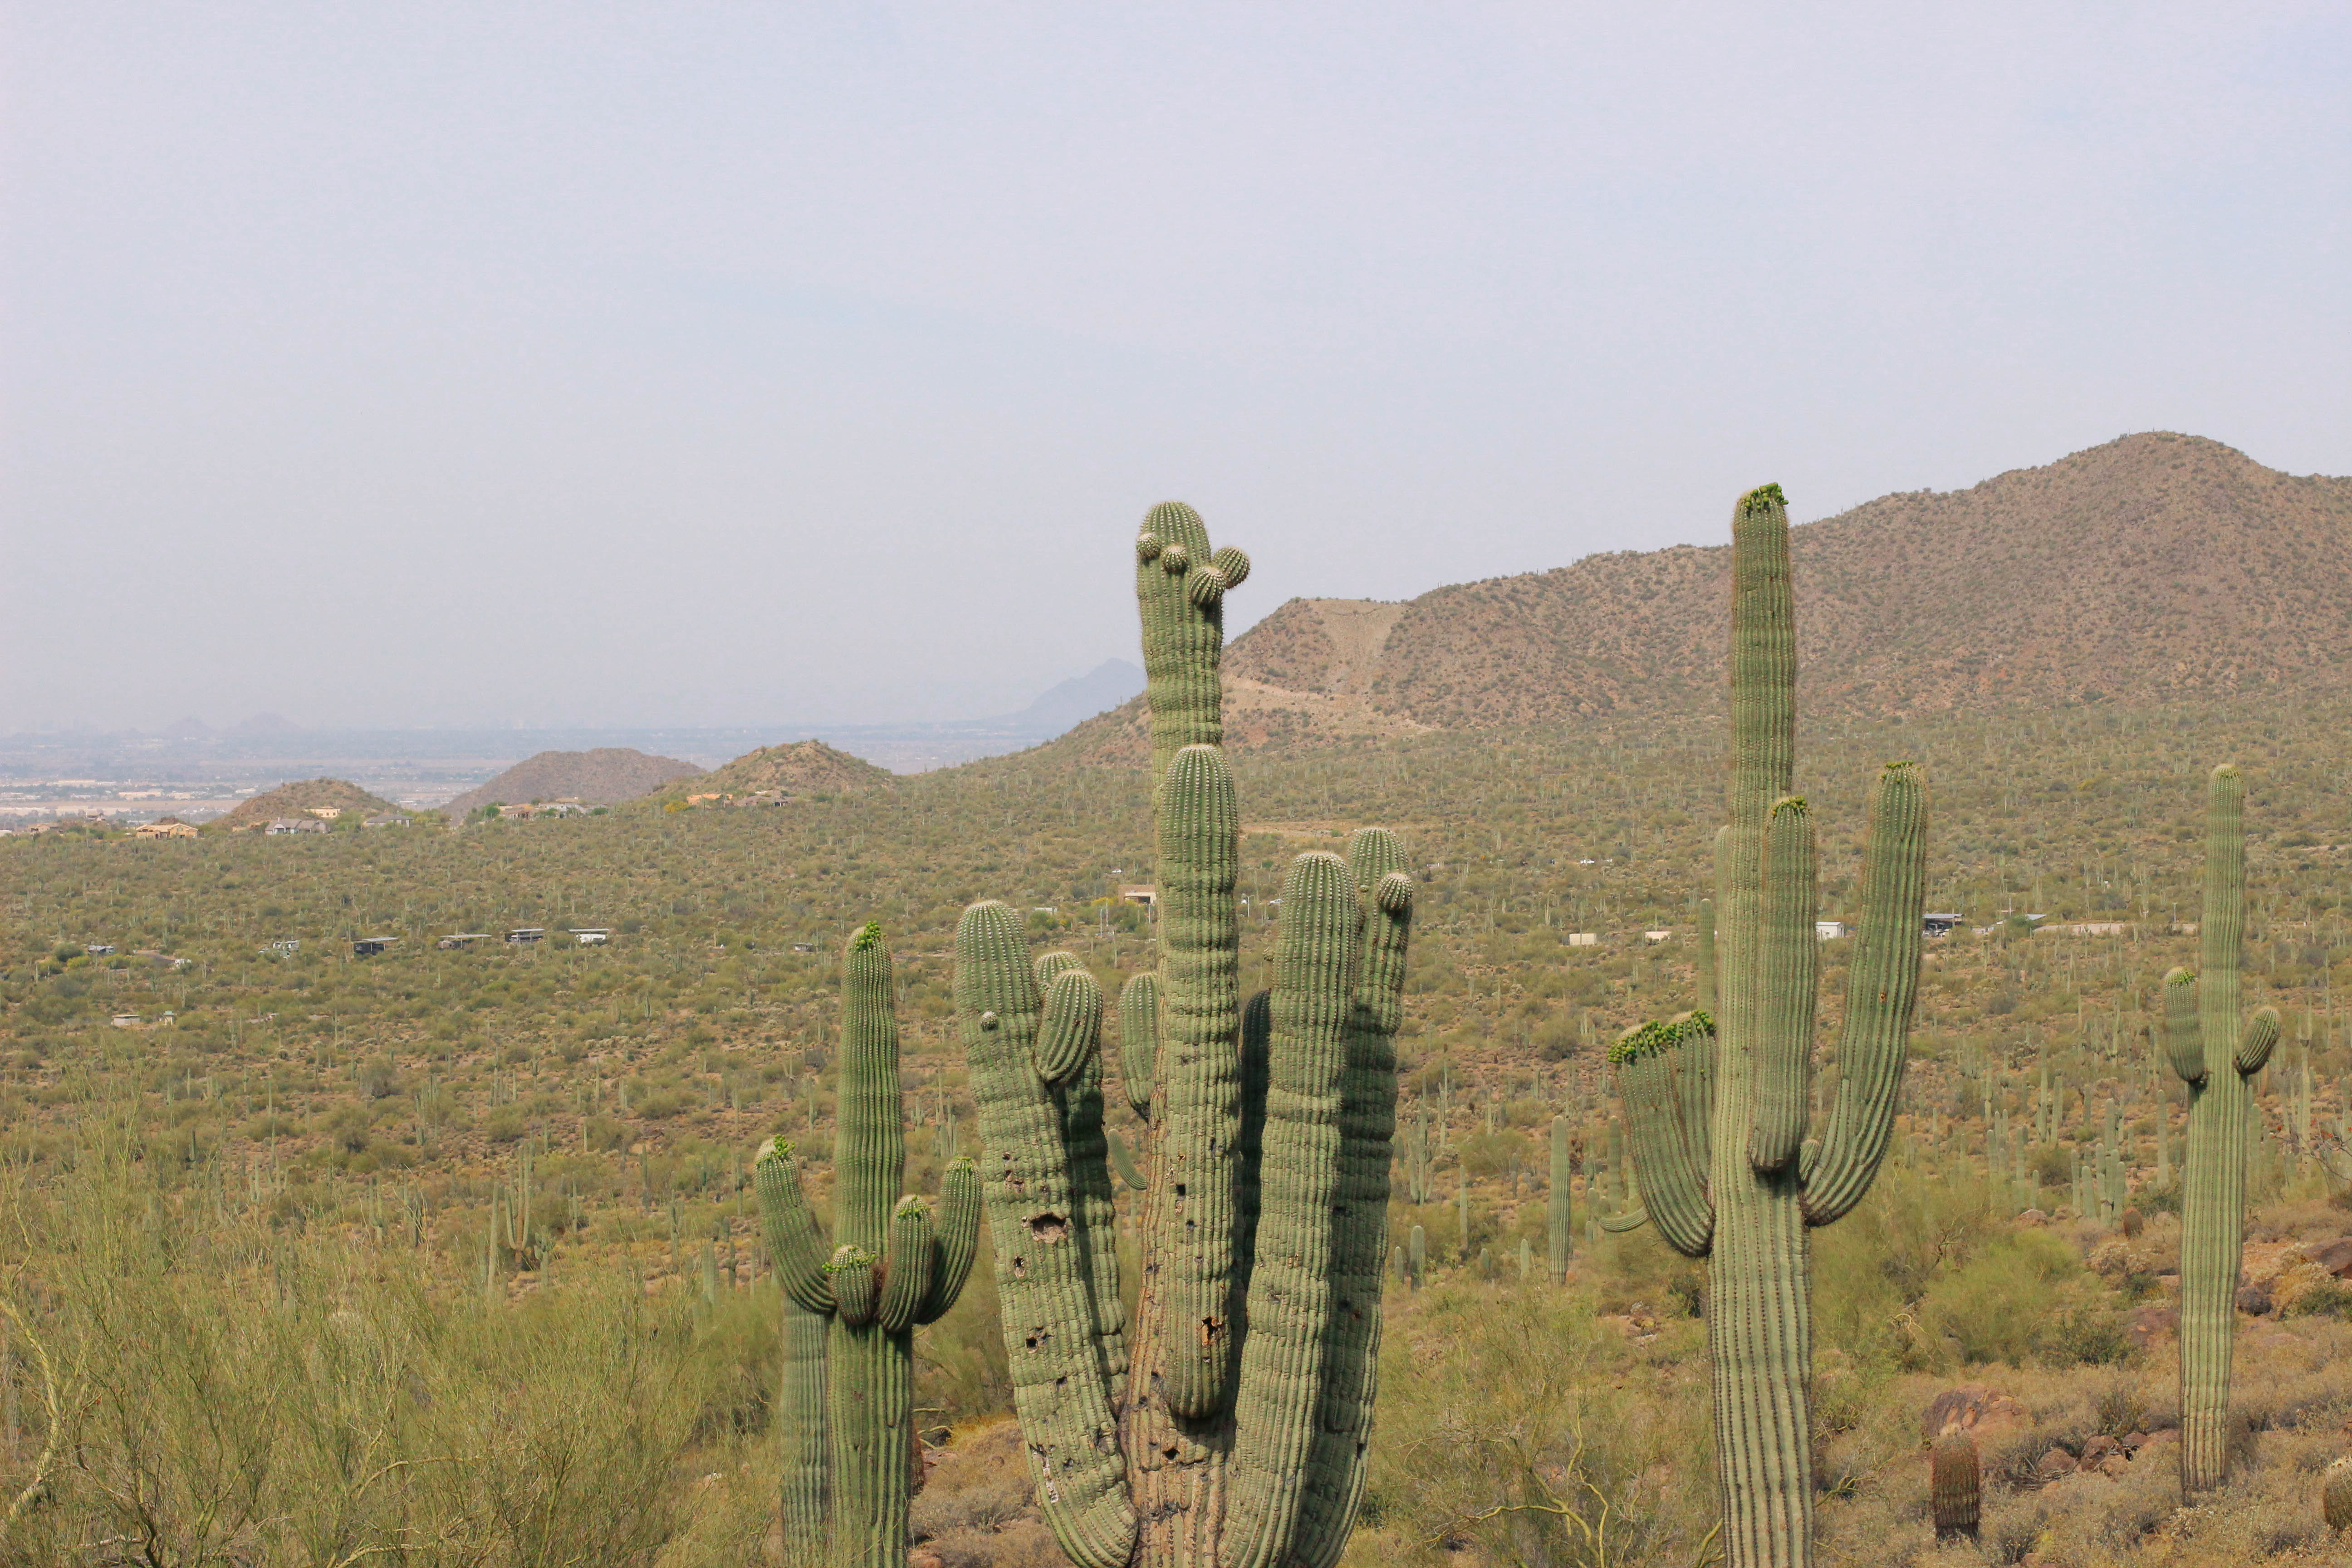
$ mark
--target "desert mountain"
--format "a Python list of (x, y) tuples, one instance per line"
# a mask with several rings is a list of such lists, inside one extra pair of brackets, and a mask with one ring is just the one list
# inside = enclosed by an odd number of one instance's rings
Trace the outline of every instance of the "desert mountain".
[(345, 780), (320, 778), (284, 784), (247, 800), (216, 820), (214, 826), (233, 831), (265, 826), (273, 819), (307, 816), (315, 808), (337, 808), (345, 813), (356, 813), (363, 816), (394, 812), (397, 808)]
[(757, 749), (691, 781), (673, 783), (661, 792), (666, 796), (708, 795), (744, 797), (767, 791), (791, 795), (853, 793), (896, 784), (895, 774), (815, 739)]
[[(2011, 703), (2145, 702), (2352, 684), (2352, 479), (2277, 473), (2219, 442), (2166, 432), (2131, 435), (2037, 468), (2012, 470), (1960, 491), (1893, 494), (1791, 531), (1807, 710), (1873, 716)], [(1601, 715), (1707, 711), (1721, 707), (1729, 545), (1596, 554), (1559, 570), (1438, 588), (1402, 605), (1295, 598), (1231, 645), (1225, 657), (1230, 733), (1235, 744), (1437, 729), (1513, 727)], [(1140, 755), (1141, 701), (1079, 727), (1064, 744), (1082, 755), (1128, 760)]]
[(443, 808), (456, 818), (491, 803), (514, 804), (556, 800), (576, 800), (592, 805), (612, 805), (641, 797), (677, 779), (699, 775), (705, 771), (695, 764), (628, 748), (597, 748), (583, 752), (544, 751), (516, 764), (477, 788), (454, 798)]

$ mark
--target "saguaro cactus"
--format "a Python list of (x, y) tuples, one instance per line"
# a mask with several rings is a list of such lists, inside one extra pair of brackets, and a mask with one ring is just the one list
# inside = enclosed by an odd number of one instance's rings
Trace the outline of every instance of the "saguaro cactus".
[(1817, 1140), (1806, 1139), (1818, 976), (1814, 829), (1808, 804), (1790, 795), (1795, 721), (1796, 646), (1785, 503), (1777, 485), (1744, 496), (1734, 513), (1729, 821), (1716, 837), (1713, 942), (1702, 912), (1702, 994), (1712, 978), (1717, 1005), (1631, 1031), (1613, 1049), (1647, 1217), (1676, 1251), (1709, 1261), (1708, 1312), (1718, 1477), (1729, 1568), (1789, 1568), (1811, 1562), (1810, 1228), (1841, 1219), (1866, 1193), (1887, 1147), (1904, 1068), (1921, 949), (1927, 804), (1919, 771), (1906, 763), (1887, 766), (1872, 791), (1859, 933), (1847, 986), (1835, 1102)]
[[(875, 921), (851, 937), (844, 964), (842, 1042), (835, 1163), (834, 1230), (828, 1244), (801, 1188), (792, 1143), (771, 1138), (758, 1152), (753, 1173), (771, 1257), (793, 1306), (825, 1323), (822, 1420), (805, 1409), (812, 1381), (805, 1374), (806, 1329), (788, 1316), (787, 1458), (783, 1517), (788, 1552), (818, 1505), (835, 1568), (904, 1568), (910, 1490), (912, 1331), (940, 1317), (958, 1298), (975, 1258), (982, 1194), (971, 1160), (956, 1160), (944, 1172), (938, 1224), (923, 1199), (897, 1196), (904, 1175), (905, 1142), (890, 957)], [(822, 1433), (830, 1477), (811, 1478), (804, 1443)]]
[(2247, 1147), (2253, 1108), (2252, 1081), (2267, 1061), (2279, 1036), (2278, 1015), (2265, 1006), (2240, 1026), (2241, 963), (2245, 909), (2242, 775), (2226, 763), (2210, 775), (2201, 926), (2201, 973), (2174, 969), (2165, 982), (2168, 1056), (2189, 1092), (2188, 1151), (2183, 1172), (2180, 1328), (2182, 1436), (2180, 1460), (2183, 1492), (2207, 1491), (2226, 1480), (2229, 1464), (2228, 1411), (2235, 1333), (2235, 1294), (2242, 1257)]
[(1084, 1194), (1107, 1186), (1099, 1137), (1085, 1128), (1073, 1086), (1099, 1072), (1099, 996), (1081, 994), (1082, 969), (1032, 967), (1017, 918), (993, 900), (968, 908), (957, 930), (955, 997), (987, 1144), (984, 1182), (1015, 1403), (1045, 1520), (1081, 1568), (1329, 1568), (1346, 1542), (1361, 1494), (1376, 1374), (1395, 1096), (1394, 1057), (1412, 890), (1395, 839), (1377, 828), (1357, 833), (1347, 856), (1301, 855), (1286, 876), (1273, 990), (1243, 1002), (1239, 959), (1239, 812), (1221, 744), (1222, 597), (1248, 570), (1238, 550), (1212, 551), (1198, 514), (1172, 502), (1152, 510), (1136, 546), (1151, 725), (1161, 967), (1122, 990), (1120, 1032), (1126, 1092), (1148, 1124), (1141, 1289), (1131, 1344), (1120, 1312), (1110, 1212)]
[(1549, 1181), (1547, 1206), (1548, 1257), (1548, 1279), (1553, 1286), (1564, 1285), (1572, 1258), (1572, 1167), (1570, 1129), (1566, 1116), (1555, 1116), (1550, 1127)]

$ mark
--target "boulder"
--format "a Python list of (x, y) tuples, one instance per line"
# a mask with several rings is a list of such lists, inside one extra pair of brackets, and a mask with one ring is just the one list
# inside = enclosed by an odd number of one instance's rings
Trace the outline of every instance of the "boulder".
[(2267, 1284), (2251, 1284), (2242, 1287), (2236, 1292), (2236, 1306), (2240, 1312), (2257, 1317), (2266, 1315), (2273, 1310), (2273, 1299)]
[(2301, 1249), (2302, 1258), (2340, 1279), (2352, 1280), (2352, 1236), (2326, 1242), (2309, 1245)]
[(2062, 1447), (2053, 1447), (2042, 1456), (2035, 1467), (2035, 1476), (2045, 1484), (2076, 1473), (2080, 1468), (2075, 1458)]
[(1951, 1432), (1965, 1431), (1986, 1436), (1996, 1430), (2031, 1425), (2031, 1415), (2019, 1401), (1983, 1384), (1968, 1384), (1946, 1390), (1932, 1400), (1922, 1419), (1925, 1440), (1931, 1444)]

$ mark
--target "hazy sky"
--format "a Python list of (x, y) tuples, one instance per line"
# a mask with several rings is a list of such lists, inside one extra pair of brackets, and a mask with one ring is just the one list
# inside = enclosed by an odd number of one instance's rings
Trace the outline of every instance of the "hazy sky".
[(702, 724), (933, 718), (1001, 711), (1134, 644), (1129, 539), (1151, 501), (1185, 497), (1258, 567), (1232, 604), (1234, 632), (1294, 595), (1406, 597), (1439, 584), (1563, 564), (1589, 552), (1720, 539), (1737, 492), (1778, 479), (1808, 517), (1895, 489), (1956, 487), (2143, 428), (2196, 431), (2292, 471), (2352, 471), (2352, 8), (2339, 4), (1086, 5), (0, 3), (0, 728), (284, 714), (302, 723)]

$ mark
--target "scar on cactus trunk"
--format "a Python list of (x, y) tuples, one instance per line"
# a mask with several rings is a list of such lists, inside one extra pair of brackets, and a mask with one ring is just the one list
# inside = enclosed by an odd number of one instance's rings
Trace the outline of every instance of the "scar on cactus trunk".
[(1160, 964), (1120, 993), (1123, 1091), (1147, 1124), (1139, 1306), (1132, 1330), (1121, 1314), (1111, 1185), (1100, 1129), (1101, 992), (1067, 954), (1031, 961), (1020, 921), (999, 901), (971, 905), (957, 927), (954, 994), (986, 1145), (983, 1179), (1014, 1401), (1042, 1510), (1066, 1553), (1083, 1568), (1330, 1568), (1347, 1542), (1361, 1496), (1376, 1381), (1395, 1092), (1395, 1057), (1412, 889), (1396, 840), (1376, 828), (1357, 833), (1347, 856), (1301, 855), (1286, 875), (1273, 990), (1244, 999), (1240, 984), (1239, 807), (1222, 751), (1222, 603), (1249, 564), (1238, 550), (1213, 551), (1192, 509), (1172, 502), (1152, 509), (1135, 551), (1151, 730)]
[(1795, 722), (1796, 644), (1785, 503), (1777, 485), (1744, 496), (1735, 512), (1730, 653), (1732, 714), (1727, 823), (1716, 837), (1714, 905), (1703, 912), (1701, 1009), (1631, 1031), (1612, 1049), (1644, 1205), (1619, 1224), (1654, 1223), (1670, 1247), (1709, 1262), (1708, 1321), (1722, 1528), (1729, 1568), (1799, 1568), (1811, 1562), (1810, 1228), (1839, 1220), (1866, 1194), (1887, 1146), (1903, 1076), (1921, 951), (1927, 805), (1919, 770), (1906, 763), (1886, 766), (1871, 792), (1857, 946), (1847, 984), (1835, 1102), (1816, 1138), (1807, 1137), (1819, 965), (1815, 831), (1809, 804), (1790, 795)]
[[(913, 1328), (934, 1321), (956, 1301), (975, 1258), (981, 1205), (978, 1176), (970, 1159), (952, 1161), (944, 1173), (938, 1223), (923, 1199), (898, 1194), (904, 1175), (905, 1141), (890, 958), (877, 922), (869, 922), (850, 939), (844, 964), (842, 1042), (835, 1161), (834, 1229), (828, 1242), (801, 1187), (793, 1145), (772, 1138), (758, 1152), (753, 1173), (769, 1251), (787, 1297), (786, 1374), (781, 1424), (787, 1447), (782, 1500), (785, 1548), (794, 1568), (824, 1561), (838, 1568), (903, 1568), (906, 1557), (912, 1446), (911, 1348)], [(822, 1360), (812, 1368), (814, 1335), (822, 1330)], [(822, 1471), (813, 1449), (824, 1448)]]
[(2167, 1045), (2171, 1066), (2189, 1091), (2188, 1152), (2183, 1170), (2180, 1328), (2181, 1483), (2185, 1494), (2210, 1490), (2227, 1479), (2230, 1459), (2229, 1406), (2235, 1329), (2235, 1294), (2242, 1259), (2247, 1146), (2253, 1111), (2252, 1081), (2266, 1064), (2279, 1034), (2278, 1015), (2265, 1006), (2240, 1026), (2241, 966), (2245, 909), (2242, 777), (2226, 763), (2210, 775), (2199, 973), (2177, 968), (2166, 977)]

